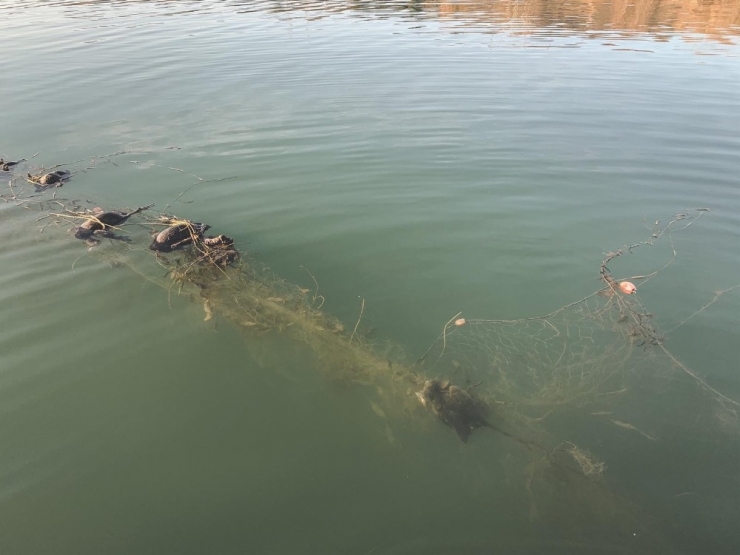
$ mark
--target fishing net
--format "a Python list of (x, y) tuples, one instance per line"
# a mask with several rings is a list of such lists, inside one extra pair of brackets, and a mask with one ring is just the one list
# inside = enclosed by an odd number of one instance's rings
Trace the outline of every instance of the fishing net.
[[(542, 316), (507, 320), (466, 319), (457, 314), (445, 324), (439, 337), (420, 360), (431, 368), (468, 383), (476, 383), (500, 401), (535, 411), (583, 405), (628, 392), (629, 378), (636, 368), (652, 367), (654, 373), (669, 368), (690, 378), (698, 389), (721, 408), (736, 416), (739, 403), (714, 388), (671, 353), (666, 346), (666, 338), (637, 293), (637, 288), (655, 278), (675, 261), (677, 255), (671, 234), (691, 226), (709, 210), (698, 209), (677, 215), (663, 227), (653, 230), (648, 240), (609, 252), (598, 268), (602, 288), (583, 298)], [(616, 280), (608, 267), (624, 255), (631, 254), (641, 247), (654, 247), (663, 239), (670, 241), (670, 259), (654, 272)], [(698, 314), (725, 294), (737, 289), (737, 285), (716, 293), (713, 300), (692, 315)]]
[[(315, 277), (306, 269), (314, 287), (304, 288), (285, 282), (229, 244), (204, 242), (191, 227), (189, 249), (163, 254), (148, 249), (152, 234), (174, 226), (193, 226), (191, 221), (164, 214), (139, 218), (136, 225), (110, 226), (103, 237), (117, 240), (92, 240), (91, 254), (114, 264), (123, 264), (171, 294), (185, 294), (203, 303), (206, 321), (218, 315), (251, 334), (281, 333), (297, 340), (315, 353), (321, 369), (333, 380), (368, 384), (381, 379), (399, 385), (389, 388), (397, 393), (404, 411), (415, 401), (408, 388), (421, 386), (428, 377), (445, 377), (493, 403), (531, 419), (538, 419), (561, 407), (571, 408), (622, 396), (630, 389), (629, 379), (636, 368), (671, 369), (692, 379), (698, 390), (713, 400), (728, 422), (736, 419), (738, 403), (714, 388), (666, 349), (664, 338), (631, 282), (641, 287), (667, 269), (677, 257), (672, 234), (685, 230), (707, 213), (707, 208), (679, 214), (660, 227), (657, 221), (647, 240), (607, 253), (598, 270), (602, 287), (591, 294), (543, 316), (506, 320), (466, 319), (457, 314), (444, 325), (441, 334), (420, 359), (414, 362), (406, 360), (401, 349), (391, 343), (371, 343), (360, 333), (321, 311), (324, 301)], [(44, 177), (64, 172), (64, 182), (72, 176), (58, 167), (38, 168), (26, 177), (15, 174), (8, 181), (8, 192), (1, 195), (5, 201), (47, 212), (45, 226), (61, 227), (97, 221), (95, 212), (79, 202), (58, 198), (58, 184), (40, 185)], [(647, 274), (615, 280), (609, 267), (623, 256), (662, 242), (669, 243), (671, 256), (663, 266)], [(126, 153), (120, 152), (94, 159), (88, 169), (104, 160)], [(196, 185), (208, 182), (195, 174), (197, 181), (183, 191), (178, 199)], [(737, 286), (718, 292), (710, 305)], [(633, 290), (621, 290), (624, 282)]]
[[(272, 352), (277, 347), (268, 339), (277, 335), (299, 349), (308, 373), (315, 367), (332, 383), (364, 390), (373, 410), (383, 421), (389, 442), (401, 430), (426, 434), (439, 425), (437, 419), (421, 406), (416, 395), (428, 379), (441, 374), (424, 369), (424, 364), (405, 360), (402, 349), (388, 342), (371, 341), (360, 333), (357, 326), (346, 326), (321, 310), (323, 299), (315, 282), (313, 290), (283, 282), (253, 260), (243, 258), (225, 268), (202, 261), (210, 259), (210, 253), (197, 248), (164, 259), (129, 244), (116, 243), (95, 254), (110, 262), (127, 266), (149, 281), (156, 283), (173, 295), (187, 295), (202, 305), (205, 322), (221, 318), (240, 328), (247, 338), (253, 355), (264, 360), (268, 369), (279, 365)], [(582, 525), (593, 531), (586, 534), (601, 542), (607, 533), (623, 538), (638, 532), (645, 542), (664, 552), (669, 552), (653, 518), (632, 502), (611, 488), (603, 477), (606, 463), (587, 448), (559, 437), (514, 405), (502, 404), (492, 381), (486, 388), (475, 387), (477, 395), (492, 406), (491, 426), (516, 445), (514, 458), (520, 462), (513, 476), (522, 486), (521, 494), (530, 499), (526, 517), (542, 526), (561, 526), (559, 508), (566, 499), (582, 509), (578, 517)], [(160, 267), (159, 273), (152, 273), (153, 262)]]
[[(564, 494), (557, 485), (567, 483), (569, 494), (589, 507), (589, 516), (635, 529), (637, 508), (602, 482), (608, 463), (561, 428), (546, 426), (560, 412), (587, 410), (588, 414), (606, 417), (616, 430), (629, 430), (649, 441), (655, 439), (649, 430), (613, 415), (614, 406), (630, 407), (632, 390), (641, 388), (649, 376), (678, 375), (702, 401), (699, 405), (713, 419), (736, 430), (738, 402), (717, 390), (667, 349), (665, 338), (636, 291), (669, 267), (677, 257), (672, 235), (693, 225), (709, 211), (700, 209), (676, 215), (665, 225), (652, 229), (648, 240), (611, 251), (595, 269), (601, 286), (591, 294), (543, 316), (506, 320), (471, 319), (458, 314), (445, 323), (439, 336), (419, 360), (409, 360), (393, 342), (372, 342), (359, 331), (360, 317), (352, 327), (321, 311), (324, 301), (315, 278), (306, 270), (313, 287), (306, 288), (284, 282), (222, 236), (205, 237), (194, 222), (168, 214), (139, 215), (121, 226), (110, 226), (102, 237), (91, 245), (89, 254), (114, 265), (124, 265), (171, 295), (187, 296), (203, 306), (204, 321), (225, 320), (253, 339), (279, 334), (312, 355), (315, 366), (331, 381), (367, 387), (372, 391), (373, 409), (379, 416), (412, 429), (423, 429), (435, 421), (419, 402), (416, 393), (432, 378), (439, 378), (491, 406), (490, 426), (516, 442), (528, 463), (523, 464), (523, 478), (534, 508), (548, 505), (534, 490), (547, 491), (550, 500)], [(3, 200), (42, 211), (39, 225), (67, 228), (96, 220), (98, 213), (78, 202), (58, 198), (57, 191), (36, 191), (36, 197), (23, 197), (26, 181), (13, 177)], [(664, 266), (643, 275), (615, 278), (609, 268), (628, 254), (654, 246), (663, 241), (671, 254)], [(150, 249), (152, 237), (175, 226), (185, 230), (186, 249), (163, 253)], [(740, 285), (721, 291), (698, 313)]]

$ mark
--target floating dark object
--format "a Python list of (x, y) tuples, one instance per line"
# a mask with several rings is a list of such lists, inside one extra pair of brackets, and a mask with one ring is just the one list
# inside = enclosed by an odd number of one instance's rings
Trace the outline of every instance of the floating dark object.
[(482, 427), (490, 427), (486, 419), (489, 412), (489, 408), (486, 402), (466, 390), (452, 384), (447, 380), (440, 380), (435, 379), (426, 381), (421, 391), (415, 393), (423, 405), (430, 408), (440, 419), (444, 423), (454, 429), (463, 442), (467, 442), (470, 435), (475, 429)]
[(239, 252), (233, 247), (234, 243), (234, 239), (222, 234), (215, 237), (206, 237), (201, 242), (202, 250), (204, 255), (202, 260), (208, 261), (222, 268), (227, 266), (235, 262), (239, 259)]
[(196, 240), (200, 240), (205, 232), (211, 227), (206, 224), (193, 222), (187, 222), (173, 225), (156, 234), (153, 239), (150, 245), (150, 249), (161, 252), (168, 252), (191, 245)]
[(25, 159), (21, 159), (17, 161), (6, 161), (1, 158), (0, 159), (0, 170), (6, 172), (10, 171), (14, 168), (13, 167), (25, 161)]
[(114, 227), (125, 223), (130, 217), (150, 208), (154, 205), (152, 204), (141, 207), (129, 212), (111, 211), (106, 211), (98, 207), (93, 210), (93, 216), (80, 225), (75, 228), (75, 237), (79, 239), (88, 239), (94, 234), (106, 236), (113, 238), (121, 238), (112, 234), (107, 235), (100, 232), (107, 232), (110, 227)]
[(222, 234), (215, 237), (207, 237), (203, 239), (203, 244), (207, 247), (212, 247), (210, 248), (219, 247), (233, 247), (234, 241), (233, 239), (225, 235)]
[(63, 183), (71, 178), (71, 172), (64, 170), (58, 170), (44, 174), (33, 175), (29, 173), (27, 175), (28, 181), (36, 185), (36, 192), (40, 192), (52, 187), (61, 187)]
[(481, 398), (473, 394), (469, 390), (453, 385), (447, 380), (432, 379), (426, 381), (422, 389), (415, 394), (424, 406), (432, 409), (442, 422), (454, 429), (462, 441), (466, 442), (473, 431), (478, 428), (487, 427), (521, 444), (531, 450), (539, 448), (536, 443), (516, 436), (488, 422), (487, 417), (490, 411), (488, 404)]

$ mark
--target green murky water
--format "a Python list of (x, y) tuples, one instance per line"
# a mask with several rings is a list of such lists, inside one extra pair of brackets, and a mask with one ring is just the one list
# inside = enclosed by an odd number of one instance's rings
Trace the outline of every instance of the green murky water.
[[(740, 23), (738, 2), (655, 3), (509, 2), (0, 2), (2, 52), (0, 156), (28, 159), (19, 172), (62, 163), (76, 174), (56, 195), (110, 208), (149, 204), (211, 225), (287, 281), (312, 290), (316, 276), (326, 311), (352, 330), (365, 300), (359, 332), (371, 341), (393, 341), (414, 362), (458, 311), (469, 319), (517, 319), (545, 314), (595, 291), (604, 253), (651, 238), (655, 222), (701, 206), (712, 210), (674, 237), (676, 261), (643, 286), (638, 297), (666, 336), (665, 347), (712, 388), (740, 403), (740, 289), (735, 289), (740, 271)], [(740, 443), (735, 406), (702, 392), (693, 378), (643, 349), (626, 366), (631, 399), (615, 408), (597, 394), (585, 405), (545, 407), (537, 415), (550, 436), (584, 446), (608, 465), (595, 493), (575, 493), (557, 473), (545, 478), (525, 448), (491, 431), (476, 432), (467, 445), (420, 409), (378, 407), (378, 385), (343, 385), (322, 375), (312, 354), (282, 335), (242, 333), (222, 317), (204, 323), (202, 304), (147, 282), (123, 266), (112, 268), (61, 228), (12, 201), (11, 174), (2, 174), (0, 220), (0, 548), (1, 554), (210, 553), (735, 553), (740, 549)], [(518, 341), (541, 353), (527, 329), (451, 340), (447, 356), (456, 364)], [(647, 274), (671, 261), (671, 243), (664, 237), (655, 248), (643, 246), (609, 266), (619, 276)], [(547, 369), (558, 362), (547, 350), (536, 363)], [(485, 381), (485, 369), (468, 365), (466, 370)], [(446, 373), (443, 359), (425, 373)], [(575, 339), (583, 328), (565, 326)]]

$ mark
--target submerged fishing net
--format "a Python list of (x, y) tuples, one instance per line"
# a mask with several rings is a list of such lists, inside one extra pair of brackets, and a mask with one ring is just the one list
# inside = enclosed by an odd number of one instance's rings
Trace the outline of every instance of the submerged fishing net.
[[(202, 300), (207, 320), (217, 315), (255, 335), (273, 331), (294, 337), (315, 352), (320, 366), (332, 379), (368, 384), (380, 378), (396, 383), (399, 396), (414, 404), (409, 387), (420, 387), (428, 377), (445, 377), (461, 386), (475, 387), (475, 394), (531, 418), (539, 418), (560, 407), (582, 406), (627, 392), (631, 371), (662, 357), (662, 367), (669, 366), (693, 380), (697, 388), (727, 412), (726, 421), (735, 418), (739, 403), (717, 391), (669, 351), (652, 315), (642, 303), (632, 282), (641, 287), (671, 265), (677, 256), (671, 235), (692, 225), (709, 210), (699, 209), (677, 215), (665, 225), (652, 228), (649, 239), (608, 253), (598, 268), (602, 288), (587, 296), (543, 316), (509, 320), (466, 319), (457, 314), (445, 324), (439, 337), (418, 361), (403, 360), (400, 349), (392, 345), (370, 345), (361, 334), (321, 311), (324, 299), (313, 275), (306, 271), (315, 286), (305, 289), (282, 281), (219, 237), (206, 238), (187, 220), (168, 215), (139, 217), (138, 226), (109, 226), (101, 236), (87, 239), (95, 256), (126, 265), (148, 280), (166, 289), (169, 295), (185, 293)], [(22, 176), (17, 174), (8, 180), (9, 193), (2, 194), (3, 200), (48, 211), (46, 225), (100, 226), (95, 211), (57, 197), (57, 188), (73, 175), (55, 166)], [(670, 242), (672, 256), (663, 266), (648, 274), (616, 280), (608, 267), (623, 256), (662, 242)], [(187, 228), (185, 249), (165, 254), (148, 249), (152, 234), (177, 226)], [(121, 152), (95, 159), (89, 169), (98, 161), (126, 153)], [(198, 180), (179, 195), (206, 181), (194, 175)], [(718, 292), (712, 303), (735, 287)], [(118, 239), (99, 244), (103, 238)], [(620, 288), (626, 282), (632, 290)]]
[[(656, 438), (648, 431), (611, 413), (615, 404), (629, 405), (635, 375), (676, 375), (685, 378), (718, 422), (736, 427), (738, 402), (715, 389), (668, 350), (663, 335), (636, 290), (668, 268), (677, 256), (671, 235), (692, 226), (708, 210), (700, 209), (675, 216), (668, 224), (652, 230), (648, 240), (612, 251), (595, 268), (601, 287), (589, 295), (543, 316), (509, 320), (471, 319), (457, 314), (446, 323), (426, 353), (417, 361), (405, 359), (397, 345), (371, 343), (358, 330), (359, 320), (351, 327), (324, 313), (318, 283), (308, 271), (313, 287), (304, 288), (281, 281), (222, 236), (206, 236), (196, 223), (167, 214), (135, 216), (136, 225), (111, 226), (91, 247), (91, 255), (127, 267), (172, 295), (185, 295), (202, 304), (204, 320), (225, 319), (251, 337), (278, 333), (313, 353), (317, 366), (330, 380), (374, 388), (373, 410), (385, 419), (404, 419), (412, 426), (429, 419), (416, 394), (432, 379), (446, 378), (442, 388), (458, 387), (459, 395), (482, 400), (493, 409), (487, 419), (492, 428), (515, 440), (530, 459), (524, 474), (528, 493), (537, 485), (552, 490), (552, 484), (567, 482), (571, 493), (608, 519), (623, 513), (625, 526), (635, 526), (635, 507), (600, 482), (609, 464), (588, 448), (543, 424), (559, 411), (588, 410), (591, 415), (606, 417), (615, 429), (631, 431), (649, 441)], [(100, 213), (58, 198), (23, 198), (21, 182), (10, 180), (6, 201), (43, 210), (48, 221), (62, 228), (94, 221)], [(610, 268), (626, 254), (646, 249), (662, 241), (670, 245), (671, 256), (663, 266), (647, 274), (616, 279)], [(150, 249), (152, 238), (176, 226), (184, 230), (184, 249), (162, 253)], [(700, 312), (739, 285), (720, 292)], [(544, 483), (544, 476), (554, 476), (557, 481)]]
[[(627, 392), (631, 371), (649, 362), (654, 366), (670, 367), (692, 379), (697, 388), (724, 409), (735, 416), (740, 404), (714, 388), (684, 364), (667, 349), (664, 335), (655, 323), (656, 319), (643, 304), (636, 290), (671, 265), (677, 256), (670, 234), (691, 227), (708, 209), (699, 209), (677, 215), (669, 223), (653, 231), (649, 240), (611, 251), (598, 267), (602, 287), (588, 296), (542, 316), (508, 320), (466, 319), (457, 314), (445, 324), (440, 335), (421, 360), (431, 368), (470, 383), (478, 383), (495, 398), (517, 406), (550, 410), (560, 406), (577, 406)], [(608, 266), (640, 248), (653, 247), (663, 239), (670, 241), (670, 258), (663, 266), (650, 273), (616, 280)], [(699, 309), (694, 315), (716, 302), (719, 297), (739, 287), (735, 286), (715, 293), (715, 298), (706, 306)]]
[[(455, 314), (419, 361), (426, 371), (472, 387), (498, 407), (509, 423), (516, 418), (515, 430), (525, 434), (534, 429), (551, 431), (547, 443), (563, 431), (563, 414), (571, 433), (553, 450), (564, 457), (584, 476), (599, 478), (608, 470), (603, 445), (634, 445), (654, 443), (663, 439), (674, 442), (693, 435), (728, 445), (730, 454), (739, 434), (738, 401), (718, 390), (669, 350), (671, 338), (656, 325), (659, 320), (643, 303), (637, 290), (669, 268), (678, 257), (672, 234), (694, 225), (709, 210), (699, 209), (677, 215), (667, 223), (650, 231), (649, 239), (605, 254), (606, 258), (594, 268), (602, 287), (587, 296), (542, 316), (504, 320), (474, 319)], [(648, 273), (615, 279), (610, 268), (617, 267), (622, 257), (655, 249), (662, 244), (667, 257), (660, 267)], [(718, 301), (722, 296), (740, 288), (736, 285), (714, 293), (713, 298), (669, 330), (674, 331)], [(595, 435), (602, 445), (601, 454), (573, 437), (583, 437), (592, 442)]]

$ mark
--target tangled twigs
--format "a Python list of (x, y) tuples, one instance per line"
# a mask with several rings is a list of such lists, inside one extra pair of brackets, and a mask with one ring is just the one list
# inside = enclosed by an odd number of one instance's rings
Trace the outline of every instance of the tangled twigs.
[(18, 193), (15, 192), (13, 188), (12, 179), (8, 180), (8, 184), (11, 194), (11, 200), (15, 200), (14, 201), (18, 199), (18, 196), (22, 190)]
[(104, 223), (98, 219), (95, 212), (91, 211), (81, 212), (65, 208), (65, 212), (53, 212), (48, 215), (52, 217), (75, 221), (84, 220), (82, 221), (92, 220), (101, 226), (101, 228), (106, 227), (120, 231), (124, 231), (120, 227)]
[[(612, 260), (627, 253), (631, 254), (634, 249), (643, 246), (653, 246), (657, 240), (661, 238), (664, 234), (669, 234), (672, 251), (672, 257), (666, 264), (649, 274), (633, 276), (626, 279), (637, 280), (643, 280), (643, 284), (648, 280), (670, 265), (675, 259), (677, 255), (670, 233), (672, 231), (679, 231), (687, 228), (692, 225), (705, 213), (711, 211), (707, 208), (698, 208), (694, 211), (698, 213), (692, 216), (687, 213), (678, 213), (669, 223), (653, 232), (650, 239), (634, 244), (625, 246), (617, 250), (606, 253), (606, 258), (602, 261), (600, 269), (601, 276), (610, 288), (615, 291), (616, 283), (607, 266)], [(688, 219), (688, 223), (676, 229), (673, 229), (677, 223)], [(660, 223), (656, 221), (656, 226)]]
[[(645, 311), (639, 312), (630, 307), (617, 292), (618, 285), (606, 265), (612, 260), (641, 246), (646, 245), (652, 246), (656, 240), (668, 233), (670, 240), (672, 255), (669, 261), (661, 267), (650, 273), (629, 278), (635, 280), (643, 280), (643, 284), (668, 266), (675, 260), (677, 255), (670, 231), (678, 221), (688, 220), (688, 223), (674, 230), (679, 231), (690, 226), (705, 213), (711, 211), (706, 208), (697, 208), (694, 216), (684, 213), (677, 214), (668, 224), (652, 234), (651, 239), (608, 253), (600, 268), (600, 274), (614, 295), (620, 307), (620, 311), (626, 311), (636, 324), (630, 335), (638, 335), (644, 338), (644, 342), (659, 346), (675, 365), (694, 380), (702, 390), (714, 395), (718, 401), (736, 407), (740, 407), (740, 402), (733, 400), (712, 387), (701, 377), (682, 362), (666, 348), (655, 328), (647, 323), (646, 319), (652, 316)], [(715, 292), (714, 298), (668, 331), (669, 333), (675, 330), (716, 302), (724, 294), (740, 287), (740, 283), (729, 288)]]
[(692, 216), (687, 213), (679, 213), (664, 226), (652, 232), (651, 239), (623, 247), (617, 250), (606, 253), (606, 257), (600, 265), (600, 276), (607, 286), (611, 295), (623, 318), (632, 320), (631, 336), (641, 338), (642, 342), (638, 345), (656, 345), (662, 342), (663, 338), (658, 332), (648, 321), (651, 316), (639, 300), (635, 302), (643, 311), (636, 310), (620, 293), (619, 282), (612, 275), (607, 265), (615, 259), (625, 254), (631, 254), (634, 249), (647, 245), (652, 246), (664, 235), (668, 234), (671, 248), (671, 257), (665, 264), (648, 274), (632, 276), (627, 279), (634, 280), (642, 280), (642, 285), (671, 265), (677, 257), (675, 246), (670, 232), (679, 221), (689, 220), (686, 224), (674, 230), (679, 231), (685, 229), (691, 225), (710, 209), (704, 208), (699, 208), (696, 215)]

